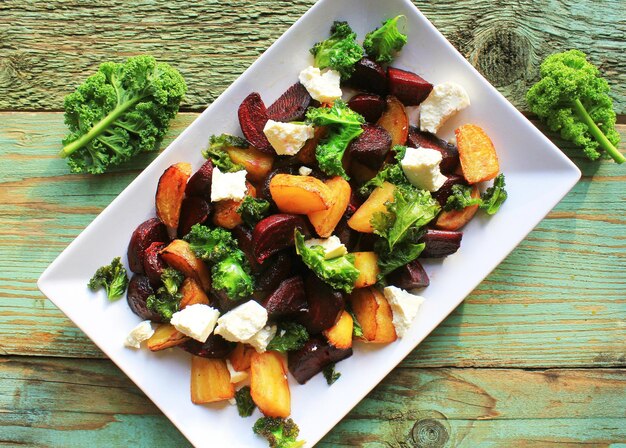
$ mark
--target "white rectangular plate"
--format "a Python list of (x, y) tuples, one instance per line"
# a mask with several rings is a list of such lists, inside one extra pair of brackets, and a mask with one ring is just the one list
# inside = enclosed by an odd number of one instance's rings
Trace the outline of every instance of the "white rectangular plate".
[(326, 37), (333, 20), (347, 20), (361, 39), (384, 19), (403, 13), (408, 19), (408, 43), (392, 65), (416, 72), (432, 83), (455, 81), (464, 85), (473, 104), (448, 122), (439, 135), (450, 138), (454, 128), (463, 123), (474, 123), (484, 128), (494, 142), (507, 183), (509, 198), (498, 214), (490, 218), (479, 216), (466, 227), (460, 251), (440, 262), (426, 264), (432, 284), (421, 293), (427, 299), (410, 332), (401, 340), (386, 346), (374, 347), (357, 344), (354, 356), (340, 363), (341, 379), (329, 388), (320, 374), (303, 386), (290, 379), (292, 394), (292, 416), (301, 428), (301, 436), (311, 447), (342, 418), (447, 316), (520, 242), (577, 182), (581, 173), (573, 164), (468, 63), (415, 7), (409, 0), (321, 0), (302, 17), (208, 108), (83, 231), (40, 277), (38, 287), (127, 374), (196, 447), (267, 446), (266, 442), (252, 433), (251, 427), (260, 413), (246, 419), (239, 418), (234, 405), (198, 406), (191, 403), (189, 395), (189, 355), (180, 350), (152, 353), (147, 350), (131, 350), (123, 347), (124, 337), (141, 320), (131, 312), (124, 299), (110, 304), (102, 293), (94, 294), (88, 291), (86, 284), (96, 268), (125, 253), (131, 233), (140, 222), (155, 215), (154, 194), (160, 174), (172, 163), (186, 160), (198, 168), (202, 163), (201, 149), (205, 148), (210, 135), (225, 132), (240, 134), (236, 108), (251, 91), (258, 91), (268, 105), (296, 81), (299, 70), (311, 64), (310, 46)]

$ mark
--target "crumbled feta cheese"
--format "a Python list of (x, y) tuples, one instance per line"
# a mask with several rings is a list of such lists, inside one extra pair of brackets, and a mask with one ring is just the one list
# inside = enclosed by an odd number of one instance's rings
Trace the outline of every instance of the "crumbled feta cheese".
[(140, 323), (132, 329), (126, 338), (124, 344), (126, 347), (133, 348), (140, 348), (142, 342), (150, 338), (154, 333), (154, 331), (149, 320), (147, 320)]
[(233, 383), (238, 383), (247, 379), (248, 375), (249, 374), (245, 371), (239, 371), (235, 370), (231, 363), (229, 359), (226, 359), (226, 362), (227, 368), (230, 374), (230, 382)]
[(265, 326), (268, 316), (266, 309), (254, 300), (250, 300), (223, 315), (219, 318), (214, 333), (220, 335), (229, 341), (236, 342), (246, 342), (250, 339)]
[(306, 141), (314, 136), (314, 129), (312, 125), (308, 125), (300, 124), (279, 122), (269, 119), (264, 127), (263, 131), (268, 140), (278, 155), (296, 155), (304, 145)]
[(299, 169), (299, 174), (303, 176), (307, 176), (311, 174), (313, 170), (310, 168), (305, 166), (301, 166)]
[(330, 237), (325, 239), (318, 239), (316, 238), (305, 241), (305, 246), (309, 247), (316, 246), (320, 246), (324, 249), (325, 255), (325, 259), (330, 259), (338, 257), (347, 254), (347, 250), (345, 246), (338, 237), (334, 235)]
[(244, 342), (255, 348), (257, 352), (261, 353), (265, 352), (268, 344), (273, 339), (276, 334), (277, 330), (277, 326), (274, 325), (270, 326), (266, 326), (257, 332), (254, 336)]
[(243, 170), (232, 173), (222, 173), (218, 167), (214, 167), (212, 174), (211, 189), (211, 201), (216, 202), (224, 200), (243, 200), (247, 192), (246, 181), (246, 176), (247, 172)]
[(323, 73), (316, 67), (310, 66), (300, 72), (299, 77), (299, 81), (308, 91), (312, 98), (322, 103), (331, 103), (342, 97), (342, 92), (340, 86), (340, 73), (333, 70), (328, 70)]
[(417, 314), (421, 305), (425, 300), (423, 297), (412, 294), (400, 288), (393, 286), (383, 288), (383, 292), (392, 309), (393, 317), (393, 324), (396, 330), (398, 337), (403, 337), (406, 333)]
[(435, 134), (443, 123), (454, 114), (470, 105), (470, 100), (468, 94), (462, 86), (453, 82), (446, 82), (435, 86), (427, 98), (420, 104), (420, 129)]
[(213, 330), (219, 317), (219, 311), (205, 304), (193, 304), (173, 314), (170, 323), (180, 332), (196, 340), (204, 343), (207, 339)]
[(442, 155), (439, 151), (429, 148), (419, 147), (421, 148), (407, 148), (405, 155), (401, 162), (401, 166), (408, 180), (415, 186), (432, 192), (436, 191), (444, 184), (447, 179), (440, 171), (440, 163), (442, 159)]

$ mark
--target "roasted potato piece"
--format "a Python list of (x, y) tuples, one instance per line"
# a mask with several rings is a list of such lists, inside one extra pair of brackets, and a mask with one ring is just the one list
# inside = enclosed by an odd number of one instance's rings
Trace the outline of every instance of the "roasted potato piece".
[[(212, 218), (214, 225), (233, 230), (236, 226), (243, 224), (241, 216), (237, 211), (240, 206), (242, 201), (228, 200), (220, 201), (213, 204), (214, 210)], [(247, 193), (248, 196), (257, 197), (256, 189), (253, 185), (246, 181)]]
[(353, 323), (353, 318), (348, 312), (344, 310), (335, 325), (323, 332), (329, 343), (335, 347), (341, 349), (346, 349), (352, 347)]
[(493, 143), (483, 129), (476, 125), (468, 124), (460, 127), (455, 130), (460, 161), (463, 174), (468, 183), (473, 184), (493, 179), (499, 174), (499, 165), (497, 155)]
[(379, 120), (375, 123), (385, 129), (391, 136), (391, 147), (398, 145), (403, 145), (406, 143), (408, 135), (409, 123), (407, 115), (403, 104), (394, 96), (389, 95), (386, 99), (386, 108)]
[(308, 214), (308, 218), (315, 229), (317, 234), (322, 238), (327, 238), (331, 236), (334, 230), (344, 213), (350, 201), (351, 193), (351, 188), (349, 182), (338, 176), (327, 180), (324, 182), (329, 188), (333, 197), (332, 204), (329, 209)]
[(174, 233), (178, 227), (181, 208), (187, 183), (192, 173), (192, 169), (189, 163), (182, 162), (169, 166), (161, 176), (159, 180), (155, 199), (157, 215), (166, 226), (170, 229), (174, 229)]
[(348, 221), (348, 226), (356, 231), (364, 233), (373, 233), (373, 228), (371, 224), (371, 220), (375, 213), (380, 212), (386, 212), (387, 209), (385, 204), (388, 202), (393, 202), (394, 198), (395, 186), (389, 182), (385, 182), (382, 186), (375, 189), (368, 198), (357, 210)]
[(270, 193), (279, 210), (284, 213), (305, 214), (329, 209), (333, 202), (333, 195), (329, 187), (320, 180), (311, 176), (306, 176), (283, 174), (277, 174), (270, 180)]
[(171, 267), (181, 272), (187, 277), (191, 277), (199, 283), (205, 291), (209, 291), (211, 286), (211, 279), (209, 270), (202, 260), (197, 258), (186, 241), (178, 239), (173, 241), (161, 251), (161, 255), (164, 261)]
[(192, 356), (191, 365), (191, 399), (194, 404), (202, 404), (231, 399), (234, 398), (235, 391), (234, 386), (230, 381), (230, 374), (224, 360)]
[(180, 304), (180, 310), (188, 306), (195, 304), (202, 304), (209, 305), (209, 299), (206, 293), (202, 289), (198, 282), (191, 277), (187, 277), (183, 282), (181, 286), (181, 290), (182, 298)]
[(250, 368), (252, 355), (257, 351), (254, 348), (248, 345), (241, 343), (237, 343), (236, 347), (231, 353), (229, 358), (232, 365), (235, 370), (240, 371), (244, 371)]
[(378, 265), (378, 255), (374, 252), (354, 252), (355, 261), (354, 264), (359, 271), (359, 276), (355, 282), (355, 288), (362, 288), (374, 285), (377, 281), (377, 277), (380, 271)]
[(159, 351), (182, 344), (188, 340), (189, 338), (179, 331), (172, 325), (168, 323), (163, 323), (156, 328), (154, 333), (147, 341), (147, 347), (152, 351)]
[(363, 331), (363, 341), (371, 343), (389, 343), (396, 340), (397, 336), (393, 322), (393, 316), (391, 308), (384, 296), (377, 288), (371, 287), (369, 288), (355, 289), (349, 297), (353, 311)]
[(236, 164), (242, 165), (247, 172), (247, 177), (253, 181), (261, 181), (268, 175), (272, 168), (274, 157), (264, 153), (252, 147), (244, 149), (242, 148), (228, 147), (226, 150), (232, 161)]
[(284, 362), (280, 354), (274, 351), (267, 351), (263, 353), (253, 352), (251, 359), (250, 382), (250, 391), (252, 399), (259, 409), (265, 416), (287, 418), (290, 414), (291, 409), (290, 402), (290, 392)]
[[(454, 231), (459, 229), (466, 225), (473, 217), (476, 213), (479, 207), (478, 205), (472, 205), (459, 210), (442, 211), (439, 215), (435, 223), (437, 229)], [(480, 193), (477, 186), (473, 184), (472, 188), (471, 197), (475, 199), (480, 197)]]

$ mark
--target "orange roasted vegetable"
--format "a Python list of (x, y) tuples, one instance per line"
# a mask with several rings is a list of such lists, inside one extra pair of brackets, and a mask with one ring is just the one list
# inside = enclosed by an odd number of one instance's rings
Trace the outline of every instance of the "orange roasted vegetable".
[(190, 277), (186, 277), (181, 286), (181, 291), (182, 297), (179, 308), (182, 309), (188, 306), (196, 304), (202, 304), (209, 305), (209, 299), (207, 295), (197, 281)]
[(461, 168), (464, 176), (468, 183), (473, 184), (484, 181), (494, 179), (499, 172), (499, 165), (497, 155), (493, 143), (483, 129), (475, 125), (469, 124), (462, 126), (455, 130)]
[(155, 201), (157, 215), (165, 225), (175, 233), (179, 222), (181, 208), (185, 193), (186, 184), (191, 175), (192, 169), (190, 163), (177, 163), (167, 168), (161, 176), (158, 183)]
[(274, 157), (260, 151), (253, 147), (245, 148), (227, 147), (226, 151), (234, 163), (243, 166), (247, 173), (248, 178), (253, 181), (261, 181), (268, 175), (272, 168)]
[(330, 344), (339, 349), (346, 349), (352, 347), (353, 324), (353, 320), (350, 314), (344, 310), (335, 324), (328, 329), (323, 331), (324, 336), (325, 336)]
[(356, 289), (351, 293), (349, 299), (355, 316), (363, 331), (363, 335), (362, 339), (366, 342), (375, 343), (389, 343), (396, 340), (397, 336), (393, 322), (393, 316), (391, 308), (381, 291), (373, 287), (368, 288)]
[(285, 366), (282, 356), (278, 352), (272, 351), (267, 351), (263, 353), (253, 352), (251, 359), (250, 384), (250, 393), (253, 400), (259, 409), (265, 416), (287, 418), (290, 414), (290, 393)]
[(238, 371), (243, 371), (249, 369), (251, 364), (251, 358), (253, 353), (255, 353), (255, 349), (248, 345), (241, 343), (237, 343), (236, 347), (230, 354), (229, 358), (234, 369)]
[(329, 188), (333, 197), (332, 204), (329, 209), (315, 212), (308, 214), (308, 218), (315, 229), (317, 234), (322, 238), (327, 238), (331, 236), (335, 228), (341, 219), (350, 201), (351, 190), (350, 183), (338, 176), (327, 180), (324, 182)]
[(191, 277), (199, 283), (205, 291), (209, 291), (211, 286), (211, 280), (210, 273), (206, 265), (199, 259), (195, 255), (186, 241), (178, 239), (173, 241), (161, 251), (161, 255), (164, 261), (171, 267), (181, 272), (187, 277)]
[(281, 212), (297, 214), (306, 214), (329, 209), (333, 202), (333, 195), (329, 187), (320, 180), (311, 176), (306, 176), (283, 174), (277, 174), (270, 180), (270, 191), (272, 198)]
[(378, 255), (374, 252), (354, 252), (353, 254), (355, 258), (354, 263), (355, 267), (359, 270), (359, 275), (355, 283), (355, 288), (362, 288), (374, 285), (377, 281), (377, 277), (380, 271), (378, 265)]
[[(459, 210), (442, 211), (436, 219), (435, 226), (437, 229), (453, 231), (461, 228), (469, 222), (477, 212), (479, 205), (472, 205)], [(476, 199), (480, 197), (480, 193), (477, 185), (472, 185), (471, 198)]]
[[(231, 200), (223, 200), (213, 204), (214, 209), (212, 221), (216, 225), (228, 229), (232, 229), (243, 223), (241, 216), (237, 211), (243, 201)], [(248, 182), (246, 182), (247, 192), (247, 196), (256, 197), (256, 188)]]
[(152, 351), (157, 351), (172, 347), (183, 343), (189, 339), (189, 338), (179, 331), (172, 325), (168, 323), (163, 323), (156, 328), (154, 333), (147, 341), (147, 347)]
[(224, 360), (192, 356), (191, 365), (191, 399), (194, 404), (199, 404), (210, 403), (234, 398), (235, 392), (234, 386), (230, 381), (230, 374)]
[(391, 135), (392, 141), (392, 147), (396, 145), (405, 145), (408, 137), (409, 121), (403, 104), (394, 96), (389, 95), (386, 99), (386, 108), (382, 115), (377, 122), (377, 124), (385, 129)]
[(388, 182), (384, 182), (383, 185), (375, 189), (370, 195), (366, 201), (362, 204), (348, 221), (348, 226), (356, 231), (364, 233), (373, 233), (373, 228), (371, 224), (371, 220), (375, 213), (387, 211), (386, 202), (393, 202), (394, 198), (395, 186)]

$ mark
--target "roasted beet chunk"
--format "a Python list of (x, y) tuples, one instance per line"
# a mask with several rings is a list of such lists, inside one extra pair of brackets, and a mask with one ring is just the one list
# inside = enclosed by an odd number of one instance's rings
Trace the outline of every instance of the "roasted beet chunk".
[(182, 203), (178, 229), (178, 234), (181, 238), (188, 234), (191, 230), (191, 227), (196, 224), (202, 224), (208, 219), (210, 212), (210, 205), (208, 201), (201, 197), (195, 196), (189, 196), (184, 199)]
[(461, 175), (452, 174), (448, 175), (447, 179), (437, 192), (433, 193), (434, 197), (442, 207), (446, 204), (448, 198), (452, 193), (452, 187), (457, 184), (462, 184), (467, 185), (465, 180)]
[(296, 228), (307, 235), (310, 235), (307, 224), (302, 216), (291, 214), (274, 214), (262, 220), (255, 226), (252, 237), (252, 243), (254, 254), (258, 263), (262, 264), (270, 256), (288, 247), (294, 246), (294, 232)]
[(414, 148), (423, 147), (434, 149), (438, 151), (442, 154), (442, 160), (440, 164), (440, 169), (443, 174), (453, 173), (459, 164), (459, 155), (456, 146), (443, 140), (438, 138), (436, 135), (424, 132), (414, 127), (410, 127), (407, 141), (407, 145)]
[(269, 154), (273, 154), (274, 150), (264, 134), (263, 129), (268, 120), (268, 116), (266, 108), (259, 94), (254, 91), (244, 99), (238, 110), (238, 115), (241, 128), (245, 138), (249, 141), (252, 146), (261, 151)]
[(294, 377), (300, 384), (304, 384), (315, 375), (323, 370), (327, 365), (338, 362), (351, 356), (353, 352), (351, 348), (345, 349), (339, 349), (334, 347), (322, 338), (313, 338), (306, 342), (302, 348), (288, 354), (288, 366), (289, 370)]
[(144, 273), (144, 268), (143, 264), (144, 258), (144, 251), (154, 242), (169, 242), (166, 226), (157, 218), (152, 218), (139, 225), (133, 233), (130, 240), (127, 253), (130, 268), (132, 272), (139, 273)]
[(419, 241), (425, 243), (425, 248), (419, 257), (426, 258), (440, 258), (445, 257), (454, 253), (458, 250), (461, 244), (462, 236), (462, 232), (458, 231), (449, 231), (428, 229), (425, 235)]
[(266, 309), (268, 313), (269, 319), (274, 319), (285, 316), (294, 314), (307, 308), (307, 304), (304, 287), (304, 282), (300, 276), (295, 276), (282, 281), (278, 287), (266, 297), (262, 304)]
[(388, 90), (387, 87), (387, 74), (383, 68), (379, 64), (372, 60), (364, 57), (360, 61), (356, 63), (354, 73), (347, 83), (361, 90), (382, 95), (386, 95)]
[(311, 273), (305, 278), (305, 287), (307, 303), (308, 307), (307, 311), (299, 316), (300, 321), (306, 327), (310, 334), (316, 334), (334, 325), (345, 307), (345, 301), (341, 292), (333, 289), (313, 274)]
[(148, 277), (152, 286), (156, 289), (161, 283), (161, 275), (163, 271), (167, 266), (160, 256), (160, 252), (165, 246), (165, 244), (160, 242), (154, 242), (144, 251), (144, 268), (146, 276)]
[(193, 339), (190, 339), (178, 347), (194, 355), (207, 358), (218, 358), (222, 359), (228, 356), (235, 348), (236, 344), (225, 340), (221, 335), (211, 334), (206, 341), (203, 343)]
[(395, 96), (406, 106), (413, 106), (418, 105), (428, 97), (433, 87), (433, 85), (414, 73), (392, 67), (388, 67), (387, 72), (389, 91), (390, 94)]
[(270, 119), (281, 122), (301, 121), (304, 119), (305, 113), (312, 100), (310, 95), (304, 86), (300, 83), (296, 83), (281, 95), (272, 105), (267, 108), (267, 114)]
[(239, 247), (244, 253), (249, 263), (253, 273), (258, 273), (261, 268), (257, 262), (253, 252), (252, 243), (252, 230), (246, 226), (242, 225), (237, 225), (232, 231), (233, 235), (237, 241)]
[(294, 257), (286, 252), (288, 251), (284, 251), (267, 258), (260, 268), (260, 273), (256, 276), (255, 289), (255, 297), (264, 297), (278, 287), (282, 281), (293, 275), (294, 269)]
[(349, 154), (356, 160), (373, 169), (377, 170), (385, 159), (391, 147), (392, 140), (390, 134), (383, 128), (377, 125), (367, 124), (362, 126), (363, 133), (351, 142), (348, 148)]
[(366, 94), (359, 94), (350, 99), (348, 103), (349, 108), (363, 116), (368, 123), (375, 123), (380, 118), (386, 106), (386, 103), (384, 98), (378, 95), (364, 93)]
[(406, 290), (425, 287), (429, 285), (429, 278), (421, 263), (417, 260), (413, 260), (413, 261), (391, 272), (387, 277), (388, 282), (393, 285)]
[(213, 166), (213, 165), (211, 160), (207, 160), (191, 177), (188, 182), (186, 187), (185, 194), (188, 196), (198, 196), (202, 197), (208, 201), (210, 201)]
[(159, 322), (163, 319), (155, 312), (147, 308), (146, 304), (148, 297), (154, 293), (154, 291), (147, 276), (136, 274), (131, 279), (129, 283), (127, 295), (127, 301), (129, 306), (134, 313), (143, 319)]

